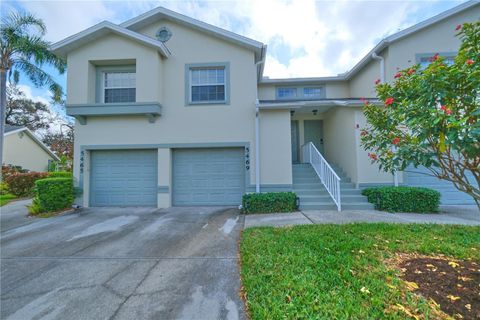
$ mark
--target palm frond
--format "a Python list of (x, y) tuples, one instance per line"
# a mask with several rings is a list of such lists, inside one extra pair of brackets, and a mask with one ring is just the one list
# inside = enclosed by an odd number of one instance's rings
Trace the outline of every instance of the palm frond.
[(66, 64), (64, 60), (58, 57), (49, 50), (50, 43), (44, 40), (40, 37), (36, 35), (32, 36), (28, 35), (20, 39), (19, 40), (15, 48), (15, 53), (23, 56), (25, 60), (35, 61), (35, 64), (39, 65), (43, 65), (45, 63), (53, 65), (59, 72), (61, 74), (65, 73)]
[(36, 65), (28, 60), (21, 58), (13, 62), (15, 67), (15, 68), (20, 70), (24, 72), (29, 78), (35, 86), (40, 87), (44, 86), (48, 86), (50, 90), (53, 94), (52, 98), (54, 102), (61, 102), (63, 94), (62, 88), (51, 76)]
[(44, 22), (31, 13), (23, 12), (12, 11), (2, 19), (2, 25), (0, 29), (3, 34), (4, 29), (16, 30), (20, 33), (26, 33), (27, 29), (31, 27), (36, 28), (41, 35), (44, 35), (46, 31), (46, 26)]

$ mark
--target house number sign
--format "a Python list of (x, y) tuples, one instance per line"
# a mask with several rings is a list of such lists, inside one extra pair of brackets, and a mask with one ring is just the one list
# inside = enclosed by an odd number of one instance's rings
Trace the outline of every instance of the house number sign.
[(247, 146), (245, 149), (245, 167), (247, 171), (250, 169), (250, 162), (249, 149)]

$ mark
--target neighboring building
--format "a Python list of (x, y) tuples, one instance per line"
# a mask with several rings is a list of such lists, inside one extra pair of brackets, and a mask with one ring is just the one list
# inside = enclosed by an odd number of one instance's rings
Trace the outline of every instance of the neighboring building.
[(3, 164), (6, 165), (19, 166), (30, 171), (41, 172), (47, 171), (48, 165), (51, 161), (59, 161), (59, 158), (33, 133), (27, 127), (22, 127), (6, 125), (5, 127), (4, 140), (4, 155)]
[[(372, 165), (360, 145), (359, 132), (365, 123), (360, 96), (375, 100), (374, 81), (380, 77), (392, 82), (397, 67), (404, 68), (437, 53), (453, 57), (459, 47), (459, 39), (455, 37), (455, 26), (460, 23), (476, 21), (480, 18), (480, 4), (475, 1), (468, 2), (383, 40), (349, 72), (334, 77), (279, 79), (263, 78), (266, 48), (264, 44), (162, 8), (155, 9), (119, 25), (103, 22), (57, 43), (53, 47), (54, 52), (67, 59), (67, 114), (76, 117), (74, 172), (84, 196), (80, 204), (87, 206), (152, 206), (163, 207), (187, 205), (239, 205), (243, 192), (295, 190), (301, 197), (303, 208), (333, 208), (334, 203), (309, 166), (295, 164), (304, 162), (305, 143), (312, 141), (342, 179), (340, 192), (343, 208), (370, 208), (357, 189), (364, 186), (395, 183), (392, 175), (379, 171), (378, 165)], [(450, 185), (441, 186), (433, 179), (430, 184), (451, 195), (448, 203), (462, 203), (469, 200)], [(423, 185), (409, 173), (398, 173), (398, 183)]]

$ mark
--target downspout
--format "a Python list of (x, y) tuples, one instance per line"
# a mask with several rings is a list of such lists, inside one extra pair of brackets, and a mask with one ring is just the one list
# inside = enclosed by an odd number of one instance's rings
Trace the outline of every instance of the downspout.
[[(380, 77), (381, 83), (385, 83), (385, 61), (383, 57), (374, 52), (372, 54), (372, 58), (379, 61), (380, 63)], [(398, 175), (397, 171), (394, 171), (393, 174), (394, 186), (398, 186)], [(395, 146), (392, 146), (392, 151), (394, 151)]]
[[(255, 124), (255, 181), (255, 191), (256, 193), (260, 193), (260, 144), (259, 123), (259, 99), (257, 98), (255, 103), (256, 107)], [(257, 90), (258, 92), (258, 87)]]
[(264, 45), (261, 52), (261, 60), (255, 63), (255, 65), (257, 68), (257, 87), (256, 91), (255, 110), (255, 192), (260, 194), (260, 137), (259, 108), (260, 102), (259, 104), (258, 91), (258, 82), (259, 84), (261, 75), (258, 70), (258, 66), (265, 63), (265, 56), (266, 46)]

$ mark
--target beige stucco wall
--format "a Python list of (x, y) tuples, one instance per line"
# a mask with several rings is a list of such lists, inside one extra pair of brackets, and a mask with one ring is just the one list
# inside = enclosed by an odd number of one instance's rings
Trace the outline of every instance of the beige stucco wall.
[[(137, 71), (137, 101), (159, 101), (162, 105), (162, 115), (153, 123), (149, 123), (144, 116), (130, 116), (88, 117), (86, 126), (76, 123), (75, 144), (74, 173), (76, 177), (80, 177), (80, 146), (96, 145), (155, 144), (174, 144), (181, 143), (198, 144), (221, 143), (225, 145), (239, 143), (245, 143), (250, 146), (250, 167), (249, 174), (250, 184), (255, 184), (255, 127), (256, 71), (253, 52), (221, 40), (167, 21), (146, 28), (143, 32), (151, 36), (161, 26), (168, 26), (174, 35), (166, 44), (173, 55), (167, 59), (161, 59), (156, 51), (116, 36), (109, 36), (99, 39), (69, 55), (69, 80), (68, 103), (92, 103), (93, 94), (88, 92), (95, 72), (88, 68), (90, 59), (98, 62), (103, 59), (135, 59)], [(288, 112), (263, 113), (261, 123), (272, 130), (265, 133), (264, 142), (261, 146), (264, 157), (261, 184), (291, 184), (290, 135), (290, 120)], [(193, 63), (220, 63), (229, 61), (230, 75), (230, 104), (189, 106), (185, 106), (185, 65)], [(166, 186), (165, 170), (171, 168), (171, 160), (167, 161), (165, 151), (159, 150), (159, 184)], [(167, 206), (171, 203), (170, 194), (158, 194), (159, 206)], [(88, 185), (86, 177), (90, 171), (85, 170), (83, 187), (84, 194), (88, 194)], [(84, 197), (83, 205), (88, 205), (88, 196)], [(271, 159), (275, 159), (274, 166), (270, 165)]]
[(336, 164), (344, 170), (347, 176), (351, 178), (352, 182), (356, 182), (357, 176), (356, 149), (354, 135), (355, 137), (355, 118), (353, 109), (344, 107), (334, 107), (325, 114), (324, 127), (324, 139), (325, 157), (329, 163)]
[(95, 103), (96, 77), (95, 66), (117, 65), (122, 63), (129, 64), (134, 60), (136, 67), (136, 102), (150, 102), (155, 101), (162, 102), (161, 95), (162, 97), (162, 59), (156, 50), (120, 36), (111, 34), (96, 40), (70, 53), (67, 57), (67, 65), (68, 69), (67, 78), (67, 104), (76, 104)]
[[(168, 187), (169, 191), (172, 189), (172, 173), (170, 169), (172, 166), (172, 149), (168, 148), (158, 148), (158, 187)], [(172, 202), (171, 203), (171, 199), (170, 192), (163, 192), (163, 191), (158, 193), (157, 198), (157, 203), (158, 207), (170, 207)]]
[(455, 29), (458, 24), (462, 24), (466, 22), (480, 21), (480, 5), (476, 7), (458, 14), (409, 36), (394, 43), (390, 47), (389, 54), (386, 61), (386, 81), (393, 81), (397, 68), (403, 69), (417, 63), (415, 54), (456, 53), (460, 46), (460, 39), (454, 36), (457, 32)]
[[(480, 5), (474, 8), (458, 14), (398, 41), (392, 44), (380, 54), (385, 58), (385, 69), (386, 81), (390, 82), (394, 80), (394, 76), (398, 71), (398, 69), (404, 69), (416, 63), (416, 54), (450, 53), (458, 51), (460, 44), (459, 39), (455, 37), (456, 32), (455, 27), (459, 24), (476, 21), (480, 19)], [(359, 124), (359, 128), (355, 133), (355, 138), (358, 172), (358, 183), (393, 183), (393, 178), (391, 174), (378, 170), (378, 166), (371, 164), (366, 151), (361, 147), (360, 142), (359, 132), (361, 128), (365, 127), (366, 121), (364, 116), (360, 109), (357, 109), (355, 113), (355, 122)], [(374, 85), (375, 80), (380, 78), (380, 66), (378, 61), (371, 61), (368, 65), (353, 77), (350, 82), (350, 97), (376, 97)], [(399, 182), (403, 183), (403, 173), (398, 173)]]
[(53, 160), (55, 159), (41, 147), (25, 132), (18, 132), (5, 135), (4, 144), (4, 156), (3, 163), (7, 165), (16, 165), (31, 171), (42, 172), (48, 171), (47, 170), (49, 160)]
[(260, 116), (260, 146), (261, 160), (260, 169), (261, 185), (290, 185), (292, 181), (291, 150), (290, 115), (288, 110), (283, 111), (261, 111)]
[[(377, 164), (372, 164), (370, 159), (368, 156), (369, 151), (364, 150), (364, 149), (361, 145), (361, 138), (360, 133), (362, 128), (366, 127), (366, 119), (363, 112), (359, 109), (354, 110), (355, 132), (355, 144), (356, 156), (358, 167), (356, 182), (360, 184), (390, 184), (394, 183), (394, 179), (392, 174), (385, 172), (380, 170)], [(402, 173), (398, 173), (399, 183), (403, 182), (403, 177)]]

